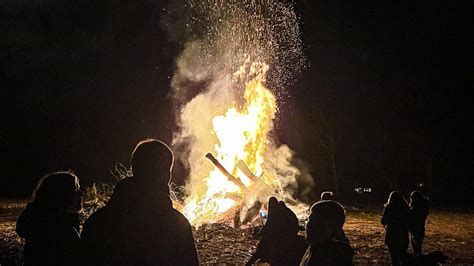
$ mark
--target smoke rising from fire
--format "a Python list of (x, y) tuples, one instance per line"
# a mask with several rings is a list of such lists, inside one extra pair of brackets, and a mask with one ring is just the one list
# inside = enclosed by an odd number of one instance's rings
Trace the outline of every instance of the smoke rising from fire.
[[(270, 66), (266, 74), (265, 86), (270, 88), (280, 102), (288, 95), (285, 87), (291, 84), (305, 65), (305, 59), (302, 52), (302, 44), (299, 36), (298, 19), (291, 4), (286, 1), (234, 1), (210, 0), (196, 1), (174, 1), (165, 12), (161, 24), (169, 33), (170, 39), (180, 44), (183, 48), (175, 62), (175, 71), (171, 81), (172, 91), (170, 95), (178, 107), (177, 120), (179, 131), (174, 134), (173, 144), (177, 157), (188, 167), (190, 174), (189, 182), (186, 187), (188, 193), (200, 193), (206, 189), (206, 185), (202, 180), (214, 167), (203, 155), (214, 150), (219, 140), (211, 129), (214, 117), (225, 114), (229, 107), (237, 105), (243, 101), (244, 84), (253, 79), (255, 74), (250, 70), (253, 62), (264, 62)], [(302, 192), (301, 197), (315, 184), (305, 164), (295, 157), (295, 153), (286, 145), (280, 145), (276, 139), (270, 137), (265, 153), (265, 170), (280, 180), (282, 187)], [(307, 188), (298, 188), (296, 184), (305, 184)]]

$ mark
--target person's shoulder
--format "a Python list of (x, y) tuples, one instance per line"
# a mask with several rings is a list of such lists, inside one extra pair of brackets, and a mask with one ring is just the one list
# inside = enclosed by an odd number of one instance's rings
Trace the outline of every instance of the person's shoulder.
[(114, 188), (114, 192), (123, 190), (128, 189), (132, 186), (133, 186), (134, 180), (133, 176), (131, 176), (122, 179), (118, 181)]
[(326, 208), (330, 209), (330, 210), (341, 214), (345, 214), (345, 209), (338, 201), (332, 200), (326, 200), (328, 201), (324, 201), (326, 205)]
[(35, 219), (31, 216), (34, 216), (33, 213), (34, 208), (32, 203), (28, 203), (25, 208), (22, 212), (17, 220), (16, 225), (16, 231), (20, 237), (25, 237), (30, 229), (31, 225), (31, 222)]
[(126, 177), (128, 178), (121, 179), (114, 187), (109, 203), (114, 201), (117, 198), (128, 197), (128, 196), (132, 190), (133, 192), (135, 185), (134, 187), (135, 179), (132, 177)]
[(187, 227), (191, 228), (191, 225), (189, 221), (182, 213), (177, 210), (173, 208), (172, 212), (174, 217), (173, 217), (176, 221), (178, 223)]
[(104, 221), (108, 220), (106, 216), (107, 216), (107, 210), (108, 208), (109, 207), (105, 206), (92, 213), (84, 223), (83, 226), (82, 234), (83, 236), (87, 235), (90, 231), (93, 231), (100, 227), (104, 225)]
[(344, 209), (343, 205), (339, 202), (334, 200), (329, 200), (329, 203), (330, 201), (332, 205), (336, 208)]
[(34, 203), (28, 203), (23, 210), (20, 216), (20, 218), (23, 218), (28, 216), (32, 214), (35, 208), (34, 207)]

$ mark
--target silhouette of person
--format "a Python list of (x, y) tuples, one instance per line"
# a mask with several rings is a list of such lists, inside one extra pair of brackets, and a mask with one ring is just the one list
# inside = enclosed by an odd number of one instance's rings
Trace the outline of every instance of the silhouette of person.
[(336, 233), (335, 239), (341, 241), (349, 243), (349, 239), (347, 238), (343, 229), (343, 225), (345, 221), (346, 216), (344, 207), (338, 202), (334, 199), (334, 195), (332, 191), (325, 191), (321, 193), (321, 201), (329, 201), (333, 202), (331, 204), (327, 204), (327, 207), (335, 218), (336, 216), (337, 224), (341, 226), (336, 228), (338, 228), (338, 231)]
[(333, 192), (329, 191), (325, 191), (321, 193), (321, 201), (326, 200), (334, 200)]
[(274, 197), (270, 197), (268, 204), (268, 217), (264, 227), (260, 230), (261, 239), (257, 247), (255, 252), (249, 260), (246, 265), (251, 265), (258, 261), (262, 263), (265, 262), (271, 265), (298, 265), (307, 247), (307, 245), (303, 237), (298, 235), (300, 227), (296, 215), (287, 207), (283, 201), (279, 201)]
[(401, 193), (397, 191), (393, 191), (389, 196), (387, 203), (383, 206), (385, 207), (381, 221), (382, 225), (386, 227), (385, 244), (388, 246), (392, 261), (392, 265), (403, 265), (407, 256), (408, 242), (408, 231), (411, 225), (410, 209), (405, 199)]
[[(348, 242), (342, 241), (336, 239), (338, 234), (342, 229), (345, 219), (345, 215), (344, 210), (341, 205), (334, 201), (328, 200), (324, 200), (314, 204), (311, 208), (310, 216), (306, 226), (306, 241), (310, 244), (300, 264), (301, 266), (312, 265), (353, 265), (353, 261), (354, 251), (351, 247)], [(340, 212), (335, 212), (336, 209), (342, 209), (342, 213), (344, 217), (341, 224)]]
[(78, 213), (82, 208), (82, 194), (79, 189), (79, 184), (78, 177), (71, 172), (55, 172), (46, 175), (40, 179), (32, 195), (32, 200), (25, 208), (17, 221), (16, 230), (19, 236), (25, 239), (24, 254), (24, 265), (79, 265), (78, 260), (80, 252), (79, 217)]
[(88, 264), (109, 265), (198, 265), (198, 257), (194, 242), (191, 226), (186, 218), (179, 212), (173, 208), (169, 195), (169, 183), (174, 159), (173, 154), (167, 145), (157, 139), (150, 139), (139, 142), (132, 154), (131, 163), (133, 176), (123, 179), (115, 186), (113, 194), (106, 206), (95, 213), (86, 221), (82, 234), (84, 242), (89, 254)]
[(412, 224), (410, 232), (411, 234), (411, 242), (413, 250), (415, 255), (422, 255), (422, 242), (424, 238), (425, 234), (425, 222), (429, 212), (429, 203), (427, 198), (422, 196), (422, 194), (418, 191), (413, 191), (410, 196), (410, 202), (409, 206), (411, 210)]

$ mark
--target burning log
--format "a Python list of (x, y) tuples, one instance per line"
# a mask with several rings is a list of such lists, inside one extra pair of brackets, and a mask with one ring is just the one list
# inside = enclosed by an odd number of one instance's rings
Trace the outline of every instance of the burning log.
[(243, 197), (236, 193), (226, 193), (224, 197), (230, 199), (235, 200), (233, 201), (239, 202), (243, 200)]
[(255, 175), (242, 160), (239, 160), (237, 163), (237, 167), (241, 170), (243, 174), (249, 178), (254, 184), (259, 184), (257, 185), (262, 186), (268, 191), (275, 191), (275, 189), (271, 186), (262, 181), (261, 178)]
[(239, 160), (237, 163), (237, 167), (241, 170), (243, 174), (249, 178), (252, 182), (259, 182), (260, 180), (260, 178), (254, 174), (242, 160)]
[(210, 153), (207, 153), (206, 156), (219, 170), (223, 175), (227, 177), (227, 179), (235, 184), (240, 187), (243, 191), (247, 191), (248, 190), (246, 186), (242, 182), (241, 180), (235, 177), (227, 171), (223, 165)]

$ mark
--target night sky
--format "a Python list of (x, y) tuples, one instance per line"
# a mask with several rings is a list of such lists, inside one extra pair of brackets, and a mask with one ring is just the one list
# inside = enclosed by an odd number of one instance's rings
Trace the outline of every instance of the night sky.
[[(287, 143), (310, 168), (316, 182), (313, 198), (323, 189), (333, 189), (334, 162), (342, 199), (355, 200), (354, 187), (373, 187), (379, 203), (392, 188), (407, 192), (420, 182), (428, 186), (431, 199), (438, 204), (472, 205), (473, 201), (472, 119), (470, 113), (472, 98), (467, 95), (472, 85), (472, 33), (469, 8), (454, 1), (433, 1), (429, 4), (409, 2), (376, 1), (364, 3), (357, 1), (322, 1), (309, 0), (296, 2), (296, 11), (302, 20), (301, 29), (308, 66), (293, 85), (287, 88), (289, 96), (281, 101), (276, 133), (282, 143)], [(168, 96), (175, 59), (183, 44), (172, 40), (160, 25), (160, 16), (168, 4), (164, 1), (79, 1), (32, 1), (3, 1), (0, 5), (0, 52), (1, 62), (0, 81), (2, 108), (0, 144), (2, 155), (0, 196), (20, 197), (29, 195), (42, 174), (59, 169), (72, 169), (80, 176), (83, 187), (95, 182), (114, 182), (109, 172), (117, 161), (128, 165), (130, 153), (140, 138), (157, 137), (169, 143), (176, 128), (175, 113), (178, 109)], [(183, 183), (187, 171), (178, 163), (174, 182)]]

